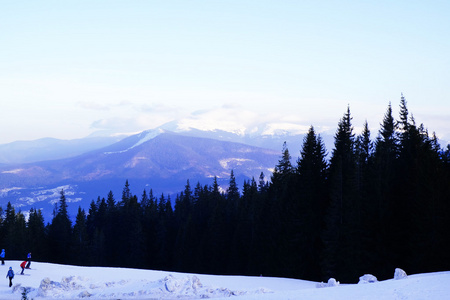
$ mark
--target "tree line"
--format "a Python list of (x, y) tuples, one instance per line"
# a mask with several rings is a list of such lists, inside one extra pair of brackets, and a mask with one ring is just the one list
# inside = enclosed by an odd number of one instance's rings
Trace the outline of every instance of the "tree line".
[(80, 207), (73, 224), (68, 214), (65, 193), (61, 190), (60, 201), (56, 203), (51, 223), (45, 224), (41, 210), (31, 209), (27, 215), (8, 204), (1, 214), (0, 243), (7, 251), (8, 259), (20, 259), (31, 251), (37, 260), (67, 264), (142, 268), (214, 274), (233, 274), (289, 277), (313, 280), (326, 280), (333, 277), (343, 282), (357, 282), (360, 275), (371, 273), (382, 279), (392, 278), (395, 267), (399, 267), (410, 273), (450, 270), (450, 144), (445, 150), (441, 148), (434, 133), (430, 135), (423, 125), (417, 125), (408, 111), (405, 99), (402, 94), (398, 121), (393, 117), (391, 104), (387, 109), (376, 138), (372, 139), (367, 121), (359, 135), (355, 135), (349, 107), (339, 122), (335, 136), (334, 146), (329, 159), (321, 136), (311, 126), (304, 139), (299, 158), (294, 163), (285, 142), (278, 162), (269, 179), (262, 172), (259, 178), (245, 181), (241, 190), (238, 186), (232, 169), (227, 189), (221, 189), (215, 177), (211, 185), (191, 185), (188, 179), (184, 190), (173, 199), (168, 195), (155, 196), (151, 190), (144, 190), (141, 195), (134, 195), (127, 180), (120, 199), (116, 199), (112, 192), (91, 202), (88, 211)]

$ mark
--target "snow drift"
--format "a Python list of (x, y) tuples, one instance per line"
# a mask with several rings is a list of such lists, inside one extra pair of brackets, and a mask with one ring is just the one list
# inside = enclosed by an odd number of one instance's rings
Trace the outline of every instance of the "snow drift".
[(375, 276), (361, 276), (371, 284), (340, 284), (333, 278), (326, 284), (302, 280), (283, 278), (239, 276), (224, 276), (196, 274), (122, 268), (88, 267), (81, 267), (44, 263), (32, 262), (32, 270), (25, 270), (25, 275), (20, 275), (19, 261), (7, 261), (5, 266), (0, 266), (6, 276), (7, 269), (12, 266), (16, 274), (12, 288), (8, 288), (8, 278), (0, 288), (0, 299), (22, 299), (25, 290), (27, 299), (187, 299), (202, 299), (207, 298), (218, 299), (233, 298), (241, 300), (258, 299), (374, 299), (446, 299), (450, 293), (450, 272), (443, 272), (411, 275), (407, 276), (403, 270), (395, 270), (396, 279), (381, 281), (374, 281)]

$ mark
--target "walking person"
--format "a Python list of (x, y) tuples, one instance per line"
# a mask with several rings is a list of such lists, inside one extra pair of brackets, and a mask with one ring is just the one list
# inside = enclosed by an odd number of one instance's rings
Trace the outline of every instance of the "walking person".
[(2, 263), (3, 266), (5, 264), (4, 259), (5, 261), (5, 249), (2, 249), (2, 253), (1, 251), (0, 256)]
[(14, 273), (12, 269), (12, 267), (10, 267), (7, 273), (6, 277), (9, 277), (9, 287), (13, 286), (12, 285), (12, 280), (14, 277)]
[(20, 266), (22, 269), (21, 273), (19, 274), (23, 275), (24, 274), (24, 270), (26, 266), (27, 261), (23, 261), (20, 265)]
[(27, 258), (28, 264), (27, 262), (26, 268), (29, 269), (30, 269), (31, 259), (31, 253), (32, 252), (28, 253)]

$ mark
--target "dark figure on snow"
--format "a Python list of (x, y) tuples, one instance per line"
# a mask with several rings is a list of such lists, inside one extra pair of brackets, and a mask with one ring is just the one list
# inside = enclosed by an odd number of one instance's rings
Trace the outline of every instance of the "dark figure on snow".
[(22, 269), (21, 273), (19, 274), (23, 275), (24, 274), (24, 270), (26, 266), (27, 261), (23, 261), (20, 265), (20, 266)]
[(28, 253), (27, 258), (28, 264), (27, 262), (26, 268), (29, 269), (30, 269), (31, 259), (31, 253), (32, 252)]
[(14, 273), (12, 269), (12, 267), (10, 267), (7, 273), (6, 277), (9, 277), (9, 287), (13, 286), (12, 285), (12, 280), (14, 277)]
[(2, 253), (1, 251), (0, 256), (2, 263), (3, 266), (5, 264), (4, 259), (5, 261), (5, 249), (2, 249)]

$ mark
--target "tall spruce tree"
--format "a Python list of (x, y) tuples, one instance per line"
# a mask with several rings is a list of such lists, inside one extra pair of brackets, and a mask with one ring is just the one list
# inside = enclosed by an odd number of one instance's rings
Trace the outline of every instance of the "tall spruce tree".
[(226, 193), (228, 201), (235, 203), (237, 202), (240, 196), (239, 189), (237, 185), (233, 169), (230, 173), (229, 185), (227, 189), (227, 193)]
[(103, 230), (105, 238), (104, 241), (104, 247), (101, 243), (98, 246), (105, 249), (105, 251), (102, 259), (109, 265), (117, 264), (120, 259), (122, 255), (119, 251), (118, 246), (118, 241), (115, 237), (115, 233), (118, 232), (119, 228), (121, 224), (117, 222), (119, 217), (118, 210), (118, 206), (115, 199), (113, 192), (110, 190), (107, 195), (106, 204), (105, 221)]
[(141, 204), (143, 212), (143, 217), (142, 221), (144, 240), (146, 244), (145, 247), (147, 250), (147, 254), (143, 263), (146, 268), (154, 268), (154, 259), (153, 254), (155, 253), (157, 241), (156, 240), (157, 209), (155, 203), (155, 199), (153, 195), (153, 192), (150, 188), (148, 196), (145, 189), (144, 189), (141, 200)]
[(398, 156), (398, 141), (395, 130), (396, 128), (394, 117), (393, 117), (391, 104), (389, 103), (387, 110), (384, 116), (383, 122), (381, 123), (380, 128), (379, 134), (376, 141), (376, 155), (382, 159), (390, 163)]
[(377, 241), (377, 232), (379, 229), (376, 223), (376, 206), (375, 206), (373, 178), (374, 174), (373, 163), (373, 144), (370, 137), (371, 134), (369, 128), (368, 122), (365, 121), (361, 134), (357, 136), (355, 145), (356, 163), (356, 190), (357, 196), (361, 205), (361, 228), (362, 234), (361, 241), (362, 257), (360, 263), (360, 268), (362, 272), (370, 272), (376, 267), (377, 259), (372, 250), (378, 248)]
[(402, 146), (404, 141), (408, 139), (409, 131), (409, 121), (408, 116), (409, 112), (408, 112), (406, 99), (403, 95), (403, 92), (401, 95), (400, 103), (400, 107), (399, 120), (396, 124), (396, 128), (398, 132), (398, 138), (400, 141), (400, 146)]
[(374, 246), (374, 252), (376, 256), (372, 257), (372, 265), (377, 266), (381, 270), (380, 277), (384, 277), (391, 273), (392, 268), (399, 267), (394, 264), (396, 251), (392, 251), (392, 247), (398, 243), (395, 236), (394, 232), (396, 228), (396, 215), (393, 209), (395, 205), (399, 202), (399, 198), (397, 198), (398, 182), (396, 181), (398, 169), (397, 164), (397, 159), (399, 155), (399, 150), (398, 137), (395, 130), (395, 121), (392, 112), (391, 102), (389, 103), (378, 133), (375, 143), (374, 158), (374, 173), (372, 181), (373, 185), (372, 196), (372, 200), (373, 222), (372, 227), (377, 228), (374, 239), (376, 242)]
[(50, 251), (55, 262), (62, 263), (69, 261), (70, 257), (70, 251), (72, 239), (71, 235), (72, 233), (72, 225), (68, 213), (68, 207), (66, 198), (64, 190), (60, 190), (60, 196), (59, 203), (57, 212), (52, 221), (49, 232), (50, 246)]
[(73, 229), (73, 233), (72, 237), (73, 239), (72, 246), (73, 244), (72, 254), (72, 258), (71, 260), (73, 264), (82, 265), (86, 263), (86, 258), (89, 254), (88, 247), (88, 243), (86, 221), (86, 214), (84, 210), (80, 206), (77, 213), (76, 220)]
[(360, 217), (361, 205), (356, 193), (356, 178), (355, 135), (354, 136), (351, 120), (350, 108), (348, 106), (347, 111), (339, 122), (337, 131), (335, 137), (335, 144), (330, 162), (330, 173), (329, 177), (330, 191), (330, 203), (323, 237), (324, 247), (322, 266), (323, 268), (323, 274), (327, 277), (338, 277), (347, 282), (353, 281), (358, 277), (361, 257), (361, 234), (360, 229), (361, 221)]
[(15, 242), (15, 232), (14, 232), (16, 220), (16, 214), (15, 209), (9, 201), (5, 211), (5, 216), (2, 225), (2, 237), (3, 237), (2, 241), (7, 252), (10, 258), (21, 259), (17, 256), (18, 250), (17, 245)]
[(20, 256), (25, 257), (27, 253), (31, 252), (30, 251), (27, 241), (27, 237), (28, 237), (27, 233), (26, 222), (24, 214), (20, 211), (16, 214), (16, 220), (14, 226), (14, 243), (16, 244), (17, 254), (22, 255)]
[(283, 145), (281, 158), (280, 159), (275, 167), (271, 180), (273, 185), (282, 185), (283, 182), (286, 182), (287, 178), (288, 177), (292, 175), (294, 169), (293, 168), (291, 161), (291, 156), (286, 142), (284, 142)]
[(196, 229), (196, 225), (193, 219), (194, 199), (189, 180), (187, 180), (184, 191), (177, 196), (175, 203), (175, 219), (177, 230), (177, 234), (175, 242), (174, 257), (174, 266), (179, 270), (187, 271), (195, 268), (194, 259), (196, 249), (195, 248), (197, 242)]
[(228, 202), (225, 195), (219, 191), (219, 186), (216, 178), (214, 178), (214, 184), (211, 195), (212, 207), (211, 213), (208, 220), (208, 230), (204, 238), (203, 244), (206, 245), (208, 255), (205, 257), (212, 272), (219, 274), (226, 274), (227, 266), (219, 262), (220, 260), (224, 261), (228, 261), (229, 249), (229, 242), (231, 239), (231, 234), (228, 211)]
[(239, 199), (236, 212), (235, 210), (235, 220), (233, 236), (231, 243), (231, 251), (228, 265), (229, 267), (229, 273), (240, 274), (247, 274), (249, 271), (249, 264), (252, 256), (251, 253), (251, 245), (253, 244), (254, 234), (254, 229), (255, 217), (252, 211), (258, 196), (257, 185), (255, 180), (253, 177), (251, 181), (244, 181), (242, 196)]
[(291, 162), (292, 158), (288, 149), (286, 142), (284, 141), (280, 158), (271, 177), (271, 183), (268, 189), (268, 198), (265, 207), (269, 213), (265, 216), (271, 224), (270, 228), (266, 228), (267, 239), (268, 239), (266, 247), (267, 255), (274, 257), (267, 265), (266, 268), (273, 275), (277, 275), (285, 273), (292, 277), (295, 272), (295, 263), (292, 263), (292, 254), (288, 251), (282, 249), (296, 249), (294, 238), (295, 233), (294, 224), (297, 220), (294, 206), (296, 201), (295, 196), (296, 192), (295, 179), (295, 171)]
[(316, 134), (313, 126), (311, 126), (303, 141), (302, 149), (298, 160), (296, 169), (297, 175), (296, 205), (294, 207), (297, 221), (295, 223), (296, 231), (294, 236), (298, 246), (295, 252), (297, 257), (298, 265), (296, 265), (297, 271), (296, 277), (320, 280), (320, 252), (322, 248), (321, 238), (323, 215), (324, 210), (328, 202), (328, 198), (326, 185), (327, 173), (326, 150), (321, 138)]
[(369, 163), (369, 159), (370, 159), (373, 153), (373, 144), (371, 140), (371, 134), (369, 128), (369, 126), (367, 120), (366, 120), (363, 126), (363, 130), (361, 134), (357, 137), (356, 142), (355, 148), (357, 157), (357, 161), (358, 165), (362, 168), (367, 167)]

